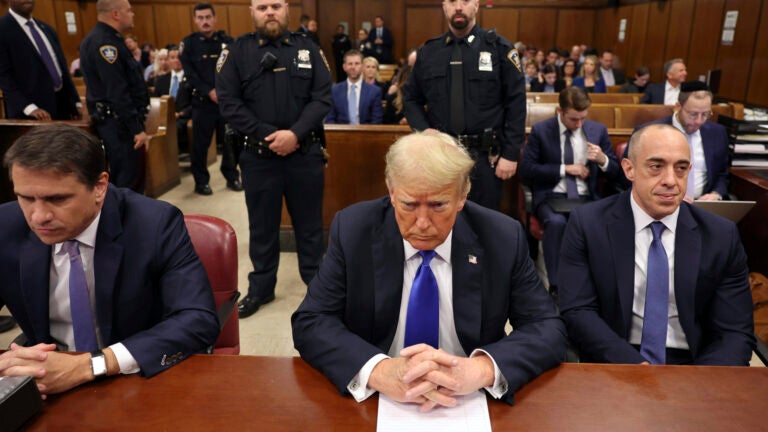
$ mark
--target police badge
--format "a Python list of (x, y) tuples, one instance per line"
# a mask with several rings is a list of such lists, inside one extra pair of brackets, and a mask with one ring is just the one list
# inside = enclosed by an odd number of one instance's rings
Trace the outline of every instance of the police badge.
[(99, 52), (104, 59), (110, 64), (114, 64), (118, 57), (118, 51), (116, 47), (112, 45), (104, 45), (99, 48)]
[(228, 53), (229, 53), (228, 49), (223, 49), (225, 50), (222, 50), (217, 61), (216, 68), (217, 72), (220, 72), (222, 68), (228, 57)]
[(479, 71), (485, 71), (492, 72), (493, 70), (492, 60), (491, 53), (486, 51), (481, 51), (479, 55), (478, 68)]
[(514, 66), (519, 70), (517, 71), (522, 72), (522, 68), (519, 54), (517, 49), (513, 49), (508, 52), (507, 57), (510, 62), (514, 64)]
[(303, 50), (298, 50), (297, 58), (298, 62), (298, 68), (312, 69), (310, 58), (310, 51), (302, 49)]

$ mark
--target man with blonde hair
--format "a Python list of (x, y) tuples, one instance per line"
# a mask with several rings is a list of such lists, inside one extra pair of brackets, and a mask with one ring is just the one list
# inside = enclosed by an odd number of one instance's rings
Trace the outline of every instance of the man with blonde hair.
[[(390, 196), (354, 205), (338, 213), (332, 222), (328, 251), (317, 276), (311, 281), (306, 298), (292, 317), (294, 343), (303, 358), (326, 375), (343, 394), (351, 394), (359, 402), (378, 391), (396, 401), (419, 404), (424, 412), (438, 405), (454, 406), (457, 397), (483, 388), (494, 397), (512, 404), (514, 392), (544, 371), (559, 364), (565, 352), (564, 324), (536, 273), (521, 226), (515, 220), (466, 200), (474, 163), (467, 150), (446, 134), (416, 133), (401, 138), (390, 149), (386, 158), (386, 181)], [(515, 330), (508, 336), (503, 328), (508, 320)]]

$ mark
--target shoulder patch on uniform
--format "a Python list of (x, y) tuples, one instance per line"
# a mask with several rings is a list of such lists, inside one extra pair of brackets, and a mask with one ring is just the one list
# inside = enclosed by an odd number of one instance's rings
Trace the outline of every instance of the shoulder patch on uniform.
[(507, 57), (510, 62), (517, 68), (519, 72), (522, 72), (522, 67), (518, 50), (513, 48), (507, 53)]
[(329, 64), (323, 51), (321, 50), (323, 49), (319, 49), (319, 53), (325, 65), (329, 72), (330, 72), (330, 69)]
[(103, 45), (99, 47), (99, 52), (104, 60), (113, 65), (118, 58), (118, 51), (116, 47), (112, 45)]
[(221, 52), (217, 61), (216, 68), (217, 72), (220, 72), (226, 61), (228, 57), (229, 51), (228, 49), (223, 49)]

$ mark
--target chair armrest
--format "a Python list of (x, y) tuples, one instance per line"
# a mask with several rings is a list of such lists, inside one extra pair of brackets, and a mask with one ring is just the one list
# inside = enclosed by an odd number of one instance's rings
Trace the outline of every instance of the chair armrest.
[(759, 337), (755, 336), (756, 340), (756, 346), (754, 352), (762, 362), (764, 365), (768, 366), (768, 347)]
[(223, 329), (234, 307), (235, 307), (240, 296), (240, 292), (236, 290), (229, 299), (223, 302), (219, 307), (217, 313), (220, 325), (220, 331)]

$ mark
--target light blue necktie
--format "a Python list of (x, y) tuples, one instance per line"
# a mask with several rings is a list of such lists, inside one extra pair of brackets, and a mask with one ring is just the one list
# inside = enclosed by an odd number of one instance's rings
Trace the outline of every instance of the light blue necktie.
[(74, 240), (64, 242), (64, 247), (69, 256), (70, 264), (69, 282), (70, 308), (75, 340), (75, 347), (77, 351), (84, 352), (94, 352), (98, 347), (86, 279), (82, 261), (78, 245), (78, 241)]
[(661, 240), (661, 236), (665, 228), (663, 223), (656, 221), (650, 224), (653, 235), (653, 240), (649, 248), (647, 268), (647, 282), (640, 354), (652, 364), (666, 364), (666, 341), (668, 320), (669, 288), (669, 269), (667, 255)]
[(359, 124), (358, 108), (357, 99), (356, 88), (356, 84), (351, 84), (348, 100), (348, 112), (350, 124)]
[(437, 350), (439, 341), (439, 298), (437, 281), (430, 267), (430, 262), (435, 256), (435, 251), (418, 251), (422, 258), (422, 262), (415, 276), (410, 293), (407, 311), (404, 347), (410, 346), (424, 342)]
[(173, 73), (172, 80), (170, 91), (170, 95), (175, 98), (176, 98), (178, 89), (178, 76), (174, 74)]

